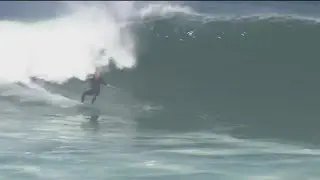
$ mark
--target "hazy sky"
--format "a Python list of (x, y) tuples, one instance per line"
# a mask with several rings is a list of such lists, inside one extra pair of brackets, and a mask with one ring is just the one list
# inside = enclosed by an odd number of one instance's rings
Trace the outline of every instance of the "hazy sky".
[(48, 18), (56, 15), (56, 13), (60, 8), (58, 7), (62, 7), (61, 2), (49, 1), (28, 1), (30, 2), (22, 1), (0, 1), (0, 19), (19, 20), (28, 20), (39, 19)]

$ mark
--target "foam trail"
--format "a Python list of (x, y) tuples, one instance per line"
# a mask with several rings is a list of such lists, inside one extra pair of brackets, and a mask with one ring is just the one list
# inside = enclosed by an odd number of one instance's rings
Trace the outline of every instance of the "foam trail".
[[(135, 65), (134, 44), (129, 31), (120, 27), (119, 23), (103, 7), (91, 5), (81, 6), (70, 6), (70, 2), (68, 6), (72, 7), (70, 11), (67, 15), (57, 18), (49, 20), (30, 23), (15, 21), (0, 21), (0, 83), (21, 82), (26, 82), (30, 76), (35, 76), (50, 81), (59, 82), (63, 82), (70, 78), (75, 77), (83, 80), (88, 73), (92, 73), (95, 67), (108, 65), (110, 57), (113, 57), (118, 68), (130, 68)], [(106, 48), (106, 56), (102, 57), (99, 61), (96, 61), (98, 52), (102, 48)]]

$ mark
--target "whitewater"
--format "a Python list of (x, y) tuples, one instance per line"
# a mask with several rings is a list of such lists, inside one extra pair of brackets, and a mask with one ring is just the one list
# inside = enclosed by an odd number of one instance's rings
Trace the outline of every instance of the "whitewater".
[[(10, 180), (21, 179), (58, 179), (75, 180), (83, 179), (142, 180), (146, 179), (225, 180), (319, 180), (320, 154), (318, 124), (319, 115), (318, 108), (320, 87), (317, 83), (319, 60), (318, 48), (320, 43), (318, 34), (320, 30), (318, 19), (320, 4), (309, 2), (125, 2), (0, 2), (0, 179)], [(83, 106), (79, 101), (82, 93), (89, 88), (85, 78), (94, 72), (97, 67), (102, 69), (104, 80), (116, 88), (102, 86), (100, 95), (92, 106)], [(86, 97), (88, 103), (92, 97)]]

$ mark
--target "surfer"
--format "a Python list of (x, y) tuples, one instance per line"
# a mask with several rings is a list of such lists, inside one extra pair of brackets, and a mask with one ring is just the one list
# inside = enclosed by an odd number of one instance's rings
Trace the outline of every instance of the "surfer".
[(101, 72), (97, 69), (94, 75), (93, 76), (86, 79), (90, 81), (90, 89), (86, 91), (82, 94), (81, 101), (82, 103), (84, 100), (86, 95), (93, 95), (93, 97), (91, 103), (92, 105), (95, 102), (96, 98), (100, 93), (100, 85), (102, 84), (107, 85), (101, 76)]

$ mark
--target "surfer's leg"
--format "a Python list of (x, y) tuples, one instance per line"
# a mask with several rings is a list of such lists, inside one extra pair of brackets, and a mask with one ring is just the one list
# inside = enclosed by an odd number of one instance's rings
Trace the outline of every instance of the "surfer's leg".
[(93, 95), (95, 96), (92, 98), (91, 104), (93, 104), (95, 102), (97, 95)]
[(91, 103), (92, 105), (95, 101), (97, 96), (99, 95), (100, 91), (99, 89), (95, 90), (94, 95), (94, 97), (92, 99)]
[(82, 94), (81, 101), (82, 103), (84, 100), (86, 95), (88, 95), (93, 94), (93, 93), (92, 89), (90, 89), (86, 91)]

